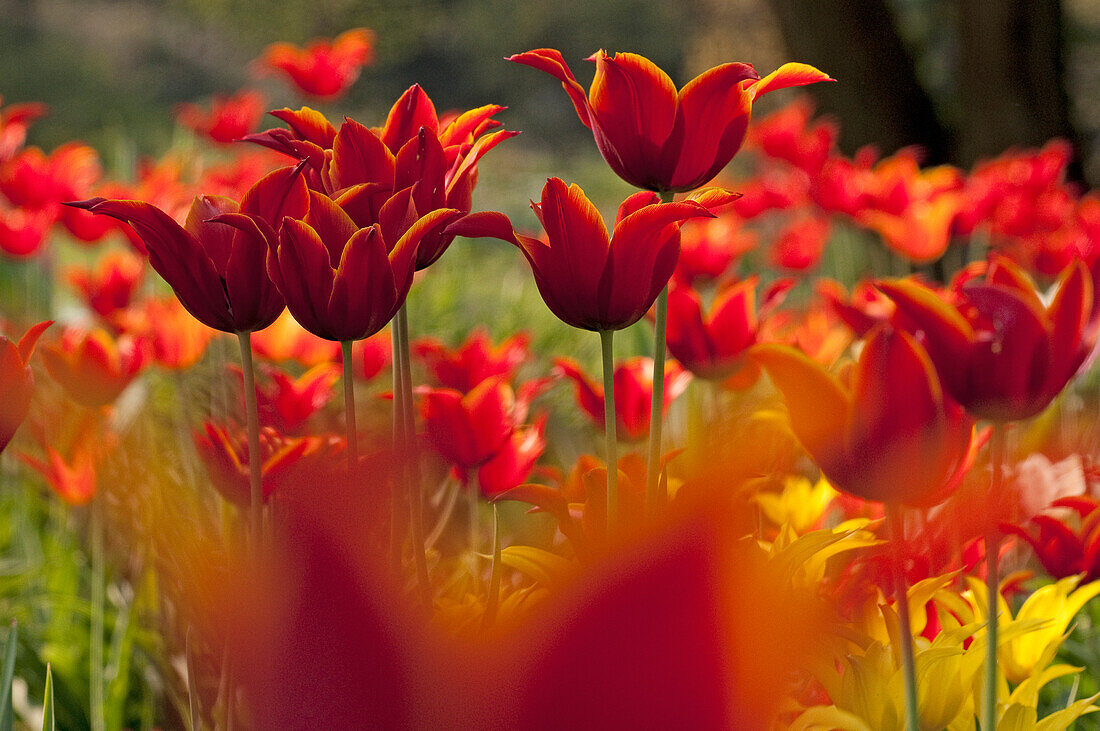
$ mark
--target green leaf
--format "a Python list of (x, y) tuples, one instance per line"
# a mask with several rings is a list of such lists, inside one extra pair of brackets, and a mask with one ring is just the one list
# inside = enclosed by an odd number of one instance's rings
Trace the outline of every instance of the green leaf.
[(55, 731), (56, 725), (54, 715), (54, 700), (52, 674), (51, 666), (47, 662), (43, 707), (43, 731)]
[(13, 620), (4, 654), (2, 670), (0, 674), (0, 731), (12, 731), (14, 724), (14, 718), (12, 704), (12, 685), (15, 667), (17, 643), (18, 639), (17, 623)]

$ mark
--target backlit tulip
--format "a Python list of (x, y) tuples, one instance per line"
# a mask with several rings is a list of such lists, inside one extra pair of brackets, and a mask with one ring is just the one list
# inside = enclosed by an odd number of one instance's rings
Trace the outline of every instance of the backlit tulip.
[(81, 446), (77, 447), (71, 460), (64, 457), (51, 446), (46, 446), (46, 460), (39, 459), (27, 454), (18, 454), (21, 461), (42, 475), (52, 490), (66, 503), (72, 506), (81, 506), (90, 502), (95, 495), (97, 486), (96, 460), (91, 449)]
[(1075, 519), (1047, 514), (1040, 514), (1033, 517), (1024, 525), (1003, 525), (1003, 529), (1026, 540), (1045, 570), (1052, 576), (1060, 579), (1082, 574), (1086, 583), (1100, 578), (1100, 500), (1084, 495), (1056, 500), (1051, 507), (1069, 509), (1076, 513)]
[[(274, 245), (274, 231), (284, 216), (304, 217), (308, 204), (307, 189), (296, 168), (282, 168), (262, 178), (243, 197), (240, 205), (229, 199), (210, 196), (195, 197), (184, 227), (161, 209), (145, 202), (94, 198), (71, 205), (127, 222), (138, 232), (147, 247), (150, 264), (172, 287), (181, 302), (193, 316), (208, 326), (228, 333), (247, 332), (262, 329), (271, 324), (284, 308), (283, 299), (268, 277), (265, 265), (269, 245)], [(253, 226), (239, 229), (211, 219), (239, 213), (267, 223), (265, 227)]]
[(530, 263), (539, 290), (550, 311), (571, 326), (594, 331), (622, 329), (638, 321), (649, 309), (672, 275), (679, 255), (679, 233), (677, 224), (690, 218), (714, 217), (706, 207), (695, 201), (662, 204), (654, 193), (642, 192), (634, 194), (620, 205), (613, 234), (609, 239), (606, 226), (597, 210), (577, 185), (567, 186), (560, 178), (550, 178), (543, 189), (541, 201), (531, 205), (546, 231), (547, 241), (516, 234), (514, 240)]
[(216, 332), (191, 316), (174, 296), (161, 299), (150, 299), (143, 302), (141, 316), (145, 325), (137, 331), (143, 333), (151, 346), (154, 361), (162, 368), (179, 371), (187, 370), (200, 361)]
[(1067, 384), (1096, 344), (1096, 329), (1092, 278), (1084, 264), (1079, 260), (1062, 272), (1049, 305), (1045, 306), (1028, 275), (1005, 258), (997, 257), (987, 266), (962, 271), (948, 294), (950, 302), (918, 282), (909, 279), (882, 282), (877, 286), (895, 302), (899, 311), (911, 321), (911, 327), (922, 336), (946, 390), (975, 417), (1000, 422), (1028, 418), (1043, 410)]
[(503, 377), (496, 377), (484, 381), (465, 395), (453, 389), (426, 389), (421, 394), (420, 408), (428, 438), (434, 449), (462, 473), (485, 464), (499, 452), (525, 417), (526, 407), (517, 403), (515, 393)]
[(336, 361), (340, 355), (340, 347), (338, 343), (322, 339), (302, 328), (289, 311), (284, 311), (269, 327), (253, 334), (252, 343), (255, 353), (259, 356), (275, 363), (283, 363), (293, 361), (306, 368), (310, 368), (319, 364)]
[(412, 223), (407, 223), (408, 197), (394, 197), (389, 208), (384, 207), (381, 218), (395, 223), (385, 228), (380, 223), (360, 229), (338, 205), (325, 196), (311, 191), (308, 214), (303, 220), (288, 218), (282, 224), (277, 245), (270, 250), (268, 270), (296, 320), (307, 330), (324, 339), (343, 342), (362, 339), (382, 329), (393, 317), (404, 301), (412, 283), (417, 249), (422, 239), (437, 227), (444, 226), (461, 214), (453, 209), (434, 210)]
[(304, 49), (282, 41), (269, 45), (257, 61), (259, 69), (278, 71), (283, 74), (304, 94), (324, 100), (332, 100), (344, 94), (359, 76), (361, 68), (373, 60), (374, 33), (365, 28), (355, 28), (345, 32), (333, 39), (314, 39)]
[(216, 94), (211, 102), (209, 112), (194, 104), (180, 104), (176, 111), (176, 120), (183, 126), (217, 143), (229, 143), (239, 140), (254, 131), (264, 111), (265, 103), (263, 95), (254, 90), (244, 90), (231, 96)]
[(689, 191), (708, 182), (729, 163), (745, 139), (754, 100), (761, 95), (777, 89), (830, 80), (827, 75), (806, 64), (788, 63), (762, 80), (750, 64), (728, 63), (709, 69), (678, 91), (668, 75), (645, 57), (630, 53), (616, 53), (613, 57), (599, 51), (588, 59), (597, 63), (595, 76), (587, 96), (557, 49), (538, 49), (512, 56), (508, 60), (531, 66), (558, 78), (570, 98), (581, 121), (592, 130), (599, 150), (614, 172), (635, 187), (658, 191)]
[(511, 377), (517, 367), (529, 357), (528, 346), (531, 337), (525, 333), (515, 334), (494, 347), (484, 327), (478, 327), (469, 335), (464, 343), (453, 349), (447, 347), (436, 338), (423, 338), (412, 344), (412, 353), (422, 360), (440, 385), (466, 393), (486, 379), (495, 376)]
[(109, 321), (114, 313), (129, 306), (142, 282), (146, 264), (142, 258), (128, 251), (115, 251), (107, 254), (101, 258), (93, 269), (71, 268), (66, 273), (69, 284), (80, 293), (92, 311), (105, 320)]
[(0, 453), (13, 438), (15, 432), (26, 417), (29, 409), (34, 387), (33, 373), (29, 365), (29, 361), (37, 340), (53, 321), (45, 321), (30, 328), (19, 340), (17, 344), (0, 335)]
[[(46, 114), (47, 108), (45, 104), (34, 102), (14, 104), (0, 107), (0, 165), (11, 158), (22, 146), (26, 138), (27, 129), (34, 120)], [(0, 96), (0, 104), (4, 100)]]
[[(613, 374), (617, 433), (621, 438), (628, 440), (638, 440), (645, 437), (650, 427), (650, 412), (653, 390), (653, 368), (651, 358), (636, 357), (627, 360), (616, 367)], [(591, 379), (574, 360), (566, 358), (556, 358), (555, 364), (558, 371), (573, 382), (578, 405), (601, 429), (604, 425), (603, 387)], [(673, 363), (666, 369), (663, 389), (664, 393), (663, 409), (666, 413), (670, 403), (683, 393), (691, 379), (691, 375)]]
[(803, 354), (787, 346), (763, 345), (753, 349), (753, 358), (763, 367), (785, 399), (795, 435), (834, 487), (868, 500), (915, 505), (932, 504), (946, 498), (945, 488), (953, 483), (969, 451), (973, 428), (959, 406), (945, 398), (930, 358), (912, 336), (899, 330), (877, 329), (866, 342), (847, 385)]
[(112, 404), (148, 362), (146, 342), (125, 334), (117, 339), (99, 327), (88, 331), (68, 328), (58, 342), (43, 345), (42, 360), (51, 377), (61, 385), (69, 398), (91, 409), (96, 409)]

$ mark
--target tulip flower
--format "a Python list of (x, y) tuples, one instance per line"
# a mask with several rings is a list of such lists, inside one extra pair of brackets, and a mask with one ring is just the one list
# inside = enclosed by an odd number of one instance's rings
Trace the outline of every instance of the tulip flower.
[[(625, 439), (633, 441), (643, 439), (650, 430), (650, 407), (653, 391), (653, 367), (650, 358), (636, 357), (627, 360), (614, 369), (613, 376), (617, 432)], [(557, 358), (554, 362), (558, 372), (571, 380), (574, 384), (578, 406), (602, 429), (605, 421), (603, 387), (588, 377), (576, 362), (567, 358)], [(665, 412), (673, 400), (685, 391), (692, 375), (674, 365), (666, 370), (663, 389)]]
[(18, 455), (21, 461), (42, 475), (50, 487), (66, 504), (78, 507), (88, 504), (95, 496), (97, 487), (96, 460), (91, 450), (87, 448), (77, 448), (71, 460), (67, 459), (51, 446), (46, 446), (46, 461), (24, 453)]
[(115, 251), (107, 254), (98, 261), (94, 269), (70, 268), (66, 273), (69, 284), (83, 296), (91, 310), (105, 320), (110, 321), (114, 313), (130, 306), (136, 292), (142, 282), (145, 270), (143, 259), (132, 253), (125, 251)]
[(412, 353), (423, 361), (440, 385), (466, 393), (488, 378), (496, 376), (511, 377), (517, 367), (529, 357), (528, 344), (531, 338), (525, 333), (516, 334), (493, 346), (484, 327), (478, 327), (471, 333), (463, 344), (454, 349), (448, 348), (435, 338), (423, 338), (412, 344)]
[(1100, 500), (1087, 496), (1077, 496), (1055, 500), (1051, 507), (1072, 509), (1077, 515), (1078, 526), (1074, 527), (1072, 521), (1049, 514), (1036, 515), (1029, 520), (1027, 525), (1002, 525), (1003, 530), (1023, 538), (1032, 548), (1041, 565), (1051, 576), (1061, 579), (1081, 574), (1086, 582), (1100, 579)]
[[(264, 265), (270, 245), (274, 245), (275, 230), (285, 216), (303, 218), (308, 206), (307, 190), (297, 168), (282, 168), (262, 178), (243, 197), (240, 205), (229, 199), (209, 196), (196, 196), (184, 227), (161, 209), (144, 202), (95, 198), (70, 205), (127, 222), (139, 233), (147, 247), (151, 266), (171, 285), (177, 296), (190, 313), (209, 327), (229, 333), (251, 332), (269, 326), (284, 308), (284, 300), (270, 280)], [(241, 214), (253, 217), (267, 224), (236, 229), (214, 218)]]
[(716, 296), (708, 314), (704, 315), (701, 299), (696, 291), (688, 287), (676, 287), (670, 290), (669, 301), (667, 342), (668, 350), (677, 361), (695, 375), (706, 379), (724, 379), (736, 372), (742, 363), (742, 353), (757, 341), (759, 319), (780, 303), (794, 282), (787, 280), (780, 280), (770, 287), (758, 314), (755, 302), (755, 290), (759, 278), (752, 277), (725, 288)]
[(290, 311), (284, 311), (269, 327), (254, 334), (252, 344), (257, 355), (275, 363), (282, 363), (293, 361), (306, 368), (311, 368), (322, 363), (333, 362), (339, 358), (340, 348), (337, 343), (320, 338), (304, 329), (294, 318)]
[(959, 406), (945, 397), (931, 360), (914, 338), (903, 331), (880, 328), (871, 334), (855, 366), (850, 385), (846, 385), (815, 362), (791, 347), (771, 344), (754, 347), (751, 355), (766, 371), (786, 401), (794, 433), (834, 487), (868, 500), (895, 504), (932, 505), (946, 497), (945, 488), (956, 482), (968, 451), (973, 429)]
[(811, 122), (814, 111), (813, 105), (807, 97), (801, 97), (756, 123), (749, 134), (749, 141), (768, 157), (786, 162), (812, 176), (817, 174), (833, 152), (839, 132), (836, 122), (818, 120)]
[(43, 346), (42, 360), (52, 378), (60, 384), (68, 397), (90, 409), (98, 409), (113, 403), (147, 363), (148, 352), (144, 340), (125, 335), (115, 338), (99, 327), (88, 331), (67, 328), (59, 341)]
[(453, 389), (427, 389), (421, 392), (421, 411), (428, 439), (436, 450), (462, 474), (472, 468), (480, 467), (494, 457), (502, 448), (526, 414), (526, 405), (517, 402), (515, 393), (503, 377), (498, 376), (484, 381), (465, 395)]
[(340, 367), (333, 363), (323, 363), (312, 368), (297, 378), (271, 366), (265, 368), (271, 384), (266, 387), (257, 385), (256, 392), (261, 424), (272, 427), (282, 433), (297, 433), (314, 414), (325, 406), (334, 395), (334, 387), (340, 373)]
[(482, 495), (490, 499), (520, 485), (530, 476), (535, 464), (546, 448), (545, 429), (547, 418), (545, 414), (537, 419), (533, 425), (517, 428), (494, 457), (478, 468), (477, 483)]
[(48, 155), (36, 147), (26, 148), (0, 168), (0, 192), (14, 205), (25, 208), (36, 209), (54, 205), (86, 195), (101, 173), (98, 155), (93, 148), (78, 142), (70, 142), (59, 147)]
[(365, 28), (355, 28), (345, 32), (333, 39), (314, 39), (304, 49), (285, 42), (274, 43), (268, 46), (256, 63), (260, 71), (275, 71), (283, 74), (304, 94), (328, 101), (334, 100), (344, 94), (359, 76), (361, 68), (373, 60), (374, 33)]
[[(13, 104), (0, 108), (0, 164), (6, 162), (21, 148), (25, 141), (27, 129), (34, 120), (46, 114), (47, 108), (45, 104), (34, 102), (29, 103)], [(0, 96), (0, 105), (3, 100)]]
[[(284, 219), (278, 238), (278, 244), (271, 249), (268, 259), (268, 271), (295, 318), (307, 330), (323, 339), (344, 342), (362, 339), (382, 329), (402, 305), (412, 283), (417, 248), (424, 237), (461, 214), (455, 209), (443, 209), (431, 211), (410, 225), (405, 224), (409, 196), (395, 196), (383, 211), (382, 219), (399, 222), (384, 229), (381, 223), (360, 229), (337, 204), (325, 196), (310, 191), (308, 216)], [(406, 229), (399, 237), (393, 232), (400, 228)]]
[(162, 368), (175, 371), (187, 371), (201, 360), (215, 332), (191, 316), (175, 297), (167, 297), (163, 299), (150, 299), (143, 302), (141, 316), (144, 320), (144, 327), (140, 330), (151, 344), (153, 359)]
[(587, 96), (557, 49), (539, 49), (511, 56), (508, 60), (531, 66), (557, 78), (569, 96), (582, 123), (591, 129), (601, 154), (616, 174), (635, 187), (657, 191), (690, 191), (707, 183), (730, 162), (745, 138), (754, 100), (761, 95), (777, 89), (831, 80), (827, 75), (806, 64), (788, 63), (762, 80), (750, 64), (727, 63), (708, 70), (677, 91), (669, 76), (648, 59), (632, 53), (618, 53), (611, 57), (600, 51), (587, 59), (596, 63), (595, 77)]
[(758, 244), (756, 233), (742, 227), (738, 217), (730, 215), (720, 215), (716, 218), (689, 221), (681, 229), (681, 251), (674, 277), (676, 281), (688, 287), (720, 280), (736, 259), (756, 248)]
[(255, 129), (263, 113), (265, 102), (263, 95), (256, 91), (244, 90), (230, 96), (215, 94), (209, 111), (205, 111), (195, 104), (180, 104), (176, 110), (176, 118), (178, 123), (199, 135), (221, 144), (232, 143), (246, 136)]
[(0, 250), (11, 256), (21, 258), (31, 257), (38, 253), (45, 242), (50, 229), (56, 221), (56, 211), (50, 208), (34, 209), (10, 208), (0, 205)]
[(1045, 409), (1072, 378), (1093, 348), (1098, 334), (1094, 314), (1093, 282), (1086, 266), (1078, 260), (1062, 272), (1049, 305), (1044, 305), (1028, 275), (1004, 257), (995, 257), (979, 277), (976, 270), (965, 270), (956, 279), (948, 302), (920, 283), (909, 279), (882, 282), (878, 285), (896, 304), (922, 338), (948, 393), (976, 417), (1000, 423), (1030, 417)]
[(355, 363), (355, 376), (363, 380), (371, 380), (392, 362), (392, 350), (391, 333), (385, 329), (371, 336), (355, 343), (353, 347), (353, 359)]
[(0, 335), (0, 453), (6, 447), (27, 415), (33, 393), (34, 380), (29, 361), (37, 341), (43, 332), (51, 325), (53, 321), (45, 321), (30, 328), (19, 340), (17, 344)]
[(515, 233), (513, 240), (527, 258), (544, 301), (554, 314), (569, 325), (593, 331), (619, 330), (637, 322), (648, 310), (667, 283), (675, 268), (679, 250), (678, 223), (693, 218), (714, 216), (706, 207), (695, 201), (662, 204), (654, 193), (635, 193), (620, 205), (611, 238), (596, 208), (576, 185), (568, 186), (559, 178), (549, 178), (543, 189), (541, 201), (531, 205), (547, 233), (548, 242)]

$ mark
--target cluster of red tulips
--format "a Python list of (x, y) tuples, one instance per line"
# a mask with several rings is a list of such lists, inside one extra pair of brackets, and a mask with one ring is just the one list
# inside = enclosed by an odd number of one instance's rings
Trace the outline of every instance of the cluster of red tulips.
[[(530, 233), (499, 212), (473, 210), (480, 160), (511, 137), (498, 104), (440, 113), (421, 86), (411, 86), (374, 128), (349, 117), (337, 126), (311, 106), (271, 111), (281, 126), (256, 132), (265, 99), (253, 89), (178, 109), (178, 120), (220, 156), (215, 162), (171, 154), (141, 166), (132, 182), (105, 179), (95, 151), (75, 141), (48, 154), (24, 142), (41, 104), (0, 107), (0, 249), (34, 276), (60, 276), (80, 308), (4, 312), (12, 339), (0, 339), (0, 449), (9, 448), (85, 519), (91, 566), (89, 720), (104, 729), (104, 586), (158, 577), (165, 653), (186, 659), (184, 720), (229, 728), (510, 727), (893, 729), (1067, 728), (1094, 710), (1097, 695), (1051, 699), (1052, 682), (1082, 673), (1059, 654), (1070, 625), (1100, 588), (1100, 474), (1084, 405), (1096, 402), (1096, 387), (1072, 384), (1091, 359), (1100, 333), (1100, 199), (1065, 183), (1068, 146), (1010, 152), (971, 171), (921, 167), (919, 151), (839, 153), (837, 127), (800, 98), (759, 121), (751, 112), (765, 93), (832, 80), (814, 67), (792, 62), (763, 77), (748, 63), (709, 68), (681, 88), (644, 56), (598, 51), (587, 91), (558, 51), (540, 48), (508, 58), (556, 79), (612, 171), (635, 188), (609, 225), (580, 187), (550, 176), (532, 208), (544, 232)], [(518, 248), (549, 311), (568, 326), (600, 334), (602, 379), (567, 354), (532, 353), (527, 331), (495, 342), (482, 322), (458, 345), (415, 335), (406, 299), (431, 286), (432, 265), (468, 238), (494, 238)], [(305, 98), (332, 103), (373, 57), (371, 33), (361, 28), (302, 49), (275, 43), (255, 64), (256, 72), (283, 74)], [(615, 362), (614, 333), (652, 322), (654, 350)], [(60, 240), (103, 251), (92, 266), (54, 270)], [(581, 419), (562, 420), (545, 395), (569, 381)], [(603, 446), (563, 444), (585, 417), (603, 434)], [(175, 296), (150, 294), (146, 263)], [(235, 336), (241, 362), (230, 364), (221, 333)], [(494, 287), (469, 271), (470, 287)]]

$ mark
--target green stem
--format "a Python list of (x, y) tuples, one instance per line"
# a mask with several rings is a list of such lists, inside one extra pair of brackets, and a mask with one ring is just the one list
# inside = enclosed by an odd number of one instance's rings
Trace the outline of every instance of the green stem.
[(342, 372), (346, 419), (348, 468), (349, 475), (354, 476), (358, 465), (358, 439), (357, 422), (354, 397), (354, 383), (353, 344), (351, 340), (341, 341), (342, 365)]
[(262, 532), (262, 464), (259, 441), (259, 421), (255, 382), (255, 374), (250, 341), (252, 336), (250, 331), (237, 332), (242, 364), (247, 425), (250, 478), (250, 545), (253, 557), (258, 559), (261, 550)]
[(422, 601), (427, 606), (431, 605), (430, 583), (427, 567), (424, 536), (422, 488), (417, 451), (413, 405), (411, 365), (407, 311), (407, 304), (403, 303), (395, 319), (402, 358), (401, 363), (401, 384), (404, 430), (403, 439), (406, 457), (407, 473), (409, 481), (408, 490), (411, 515), (411, 527), (413, 542), (413, 554)]
[(904, 524), (900, 504), (886, 504), (886, 514), (894, 556), (893, 565), (896, 604), (899, 622), (899, 631), (900, 653), (903, 672), (907, 728), (913, 731), (919, 731), (918, 696), (912, 634), (907, 594), (907, 585), (904, 567)]
[(1003, 467), (1005, 456), (1005, 424), (996, 421), (992, 426), (990, 442), (990, 454), (992, 474), (990, 491), (988, 495), (987, 523), (985, 541), (987, 573), (986, 581), (988, 622), (985, 683), (985, 692), (983, 700), (982, 731), (995, 731), (997, 718), (998, 646), (999, 581), (998, 558), (1001, 537), (994, 513), (1001, 497), (1003, 480)]
[(604, 417), (606, 452), (607, 478), (607, 533), (609, 538), (618, 522), (617, 449), (616, 421), (617, 417), (615, 409), (614, 386), (613, 339), (614, 331), (610, 330), (600, 330), (603, 370), (604, 400)]
[(483, 626), (491, 626), (495, 620), (499, 604), (499, 599), (501, 580), (501, 541), (498, 506), (494, 502), (493, 507), (494, 520), (493, 525), (493, 556), (489, 587)]
[(90, 633), (90, 710), (92, 731), (104, 731), (105, 727), (104, 681), (104, 651), (103, 644), (106, 578), (105, 574), (104, 535), (102, 495), (98, 495), (91, 501), (89, 522), (91, 562), (91, 610)]

